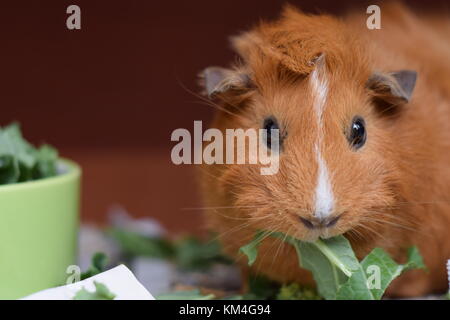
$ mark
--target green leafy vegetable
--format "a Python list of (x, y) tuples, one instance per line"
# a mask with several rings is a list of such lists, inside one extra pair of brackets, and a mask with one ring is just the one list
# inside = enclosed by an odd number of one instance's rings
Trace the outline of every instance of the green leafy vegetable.
[(302, 286), (296, 283), (286, 284), (282, 285), (261, 275), (256, 276), (251, 274), (248, 280), (248, 291), (242, 295), (234, 295), (224, 298), (227, 300), (270, 300), (274, 299), (281, 300), (318, 300), (322, 299), (314, 288)]
[[(417, 248), (413, 247), (408, 252), (408, 262), (402, 266), (393, 261), (381, 248), (375, 248), (360, 264), (354, 254), (350, 244), (344, 236), (340, 236), (311, 243), (302, 241), (280, 233), (276, 233), (271, 236), (279, 238), (294, 246), (299, 260), (299, 266), (311, 271), (316, 282), (319, 294), (326, 299), (366, 299), (371, 300), (380, 299), (391, 282), (404, 271), (414, 268), (425, 268)], [(239, 250), (248, 257), (249, 265), (253, 264), (258, 254), (258, 247), (264, 238), (264, 232), (259, 231), (253, 241)], [(369, 272), (375, 273), (372, 277), (368, 276)], [(376, 280), (372, 284), (369, 280)]]
[(317, 293), (314, 289), (310, 288), (302, 287), (297, 283), (293, 283), (288, 285), (284, 285), (281, 287), (277, 296), (277, 300), (320, 300), (322, 299)]
[[(346, 280), (346, 275), (343, 270), (350, 275), (352, 271), (357, 269), (359, 264), (347, 240), (343, 237), (337, 237), (332, 239), (320, 240), (315, 243), (303, 242), (291, 237), (276, 232), (272, 236), (279, 238), (294, 246), (298, 256), (300, 266), (311, 271), (318, 287), (319, 294), (326, 299), (335, 299), (338, 288)], [(259, 231), (252, 242), (241, 248), (240, 251), (247, 255), (249, 261), (249, 265), (252, 265), (256, 259), (258, 252), (258, 248), (264, 237), (265, 232)], [(327, 251), (324, 254), (323, 250)], [(342, 256), (338, 253), (342, 253)]]
[(249, 243), (247, 245), (243, 246), (239, 249), (242, 253), (246, 255), (248, 259), (248, 265), (251, 266), (255, 261), (257, 257), (258, 252), (257, 250), (259, 245), (266, 236), (267, 238), (267, 232), (259, 231), (258, 231), (255, 236), (253, 240)]
[(178, 291), (171, 293), (163, 294), (156, 297), (156, 300), (209, 300), (214, 299), (215, 296), (212, 294), (206, 295), (202, 295), (200, 291), (201, 290), (196, 289), (194, 290), (182, 291)]
[(107, 287), (107, 286), (101, 283), (94, 281), (95, 289), (96, 290), (92, 292), (88, 291), (84, 288), (80, 289), (75, 295), (72, 300), (113, 300), (117, 296), (111, 292), (110, 291)]
[[(326, 299), (334, 299), (341, 283), (345, 280), (345, 273), (337, 266), (345, 266), (344, 261), (339, 260), (335, 254), (334, 260), (330, 260), (320, 249), (327, 246), (321, 245), (317, 246), (313, 243), (302, 242), (291, 238), (289, 238), (289, 242), (294, 246), (298, 256), (300, 266), (311, 271), (317, 284), (319, 294)], [(339, 261), (339, 264), (335, 264), (331, 261)], [(351, 267), (347, 267), (346, 272)]]
[(92, 256), (92, 258), (91, 265), (88, 270), (84, 272), (81, 274), (80, 279), (83, 280), (93, 276), (100, 273), (104, 271), (108, 262), (108, 258), (107, 257), (104, 253), (98, 252)]
[(158, 258), (168, 259), (173, 257), (175, 250), (172, 243), (166, 239), (154, 237), (155, 238), (146, 237), (137, 233), (131, 232), (116, 228), (114, 228), (110, 230), (109, 229), (108, 234), (117, 241), (121, 248), (124, 253), (130, 256), (144, 256)]
[(44, 143), (38, 150), (36, 156), (36, 168), (32, 171), (35, 179), (42, 177), (46, 177), (55, 176), (57, 173), (56, 164), (58, 157), (58, 152), (52, 147)]
[(248, 279), (248, 292), (242, 296), (242, 299), (247, 300), (261, 300), (274, 299), (278, 293), (280, 289), (280, 284), (277, 283), (264, 276), (260, 275), (250, 275)]
[(174, 242), (175, 252), (175, 263), (181, 268), (187, 270), (204, 270), (209, 268), (213, 263), (221, 263), (228, 264), (232, 262), (221, 253), (221, 246), (217, 240), (212, 240), (204, 242), (194, 237), (184, 237), (179, 240)]
[(58, 154), (55, 149), (48, 145), (44, 145), (39, 148), (36, 148), (25, 140), (22, 136), (19, 125), (15, 123), (13, 123), (3, 128), (0, 128), (0, 184), (8, 184), (33, 180), (40, 179), (53, 176), (57, 174), (56, 165), (58, 158)]
[[(381, 299), (389, 284), (404, 271), (415, 268), (426, 268), (416, 247), (409, 248), (407, 263), (400, 265), (393, 261), (386, 252), (379, 248), (376, 248), (364, 258), (360, 265), (360, 267), (340, 289), (337, 295), (336, 299), (353, 299), (376, 300)], [(371, 283), (368, 274), (373, 275), (376, 280)]]
[(230, 263), (230, 260), (222, 254), (219, 242), (217, 240), (207, 241), (202, 241), (194, 237), (185, 237), (174, 241), (158, 237), (148, 237), (135, 233), (115, 228), (110, 230), (109, 233), (118, 243), (126, 254), (133, 256), (141, 256), (165, 259), (172, 260), (179, 267), (186, 270), (205, 270), (215, 263)]

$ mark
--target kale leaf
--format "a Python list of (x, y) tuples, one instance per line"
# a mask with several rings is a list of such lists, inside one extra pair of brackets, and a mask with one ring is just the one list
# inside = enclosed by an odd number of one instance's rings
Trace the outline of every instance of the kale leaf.
[(55, 176), (57, 172), (56, 166), (58, 158), (58, 152), (52, 147), (48, 145), (42, 145), (38, 149), (24, 139), (21, 133), (20, 127), (17, 123), (13, 123), (0, 129), (0, 184), (8, 184), (34, 180)]
[(77, 292), (73, 298), (73, 300), (114, 300), (116, 296), (116, 295), (109, 290), (106, 285), (103, 284), (98, 282), (94, 281), (95, 289), (93, 292), (89, 291), (84, 288), (81, 289)]
[[(408, 261), (404, 264), (398, 264), (390, 258), (388, 254), (380, 248), (376, 248), (371, 252), (359, 263), (348, 241), (343, 235), (313, 242), (304, 242), (281, 233), (272, 233), (271, 236), (279, 238), (295, 247), (299, 262), (299, 266), (312, 272), (319, 294), (326, 299), (331, 300), (337, 299), (356, 300), (380, 300), (391, 282), (403, 272), (415, 268), (424, 269), (425, 266), (417, 248), (413, 247), (408, 250)], [(247, 257), (250, 265), (254, 263), (257, 257), (259, 244), (264, 240), (266, 233), (262, 231), (258, 231), (250, 243), (240, 248), (240, 252), (244, 253)]]

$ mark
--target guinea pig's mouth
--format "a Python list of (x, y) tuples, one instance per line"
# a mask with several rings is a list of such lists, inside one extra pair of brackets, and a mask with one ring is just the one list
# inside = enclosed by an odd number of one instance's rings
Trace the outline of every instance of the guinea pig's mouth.
[(315, 241), (320, 238), (324, 239), (333, 237), (339, 235), (343, 234), (348, 231), (348, 226), (345, 220), (345, 213), (338, 214), (325, 218), (320, 219), (314, 218), (307, 218), (296, 215), (294, 216), (294, 220), (296, 220), (291, 222), (294, 223), (295, 227), (293, 232), (293, 236), (301, 240), (308, 241)]
[(299, 217), (299, 220), (303, 223), (305, 227), (311, 230), (320, 229), (326, 230), (335, 226), (340, 219), (342, 215), (338, 215), (330, 218), (320, 219), (314, 219), (316, 218), (311, 219), (307, 219), (303, 217)]
[(331, 238), (333, 237), (344, 233), (337, 230), (331, 230), (329, 229), (324, 228), (312, 231), (310, 231), (306, 232), (308, 233), (301, 233), (301, 235), (294, 236), (297, 238), (301, 240), (309, 242), (313, 242), (319, 239), (324, 239)]

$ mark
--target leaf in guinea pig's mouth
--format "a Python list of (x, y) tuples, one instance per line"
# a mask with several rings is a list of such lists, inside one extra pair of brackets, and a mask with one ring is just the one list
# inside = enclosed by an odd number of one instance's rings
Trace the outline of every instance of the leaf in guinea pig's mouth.
[(251, 266), (255, 261), (257, 257), (258, 251), (258, 247), (262, 240), (269, 235), (268, 232), (260, 231), (258, 231), (255, 236), (253, 240), (249, 243), (247, 245), (243, 246), (239, 249), (242, 253), (246, 255), (248, 259), (248, 265)]
[(326, 299), (331, 300), (337, 299), (354, 300), (376, 300), (380, 299), (391, 282), (404, 271), (414, 268), (425, 268), (424, 264), (417, 248), (413, 247), (408, 250), (408, 262), (402, 265), (392, 260), (387, 253), (380, 248), (376, 248), (371, 252), (359, 263), (348, 240), (342, 235), (314, 242), (305, 242), (281, 233), (271, 233), (263, 231), (258, 231), (250, 243), (240, 248), (240, 252), (247, 256), (249, 265), (255, 263), (258, 253), (258, 247), (265, 238), (269, 236), (276, 237), (290, 244), (295, 248), (299, 262), (299, 266), (312, 272), (319, 294)]

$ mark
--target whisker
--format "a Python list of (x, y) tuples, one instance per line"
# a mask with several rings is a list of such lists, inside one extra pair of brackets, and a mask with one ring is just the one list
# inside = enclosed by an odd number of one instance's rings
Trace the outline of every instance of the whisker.
[[(273, 228), (273, 230), (268, 232), (268, 234), (263, 237), (261, 241), (261, 242), (276, 232), (278, 231), (276, 231), (282, 224), (282, 222), (281, 222), (276, 226), (278, 227)], [(265, 251), (261, 257), (262, 260), (267, 256), (273, 247), (277, 243), (275, 238), (271, 246), (266, 250)], [(257, 273), (259, 273), (260, 272), (261, 264), (257, 267)]]
[(215, 213), (227, 219), (234, 220), (243, 221), (241, 220), (248, 221), (257, 221), (269, 218), (272, 215), (268, 214), (255, 217), (238, 217), (228, 216), (216, 210), (213, 210)]
[(373, 229), (364, 224), (360, 224), (359, 223), (358, 228), (361, 228), (367, 231), (373, 235), (375, 235), (379, 238), (385, 240), (386, 238), (381, 234), (377, 231), (376, 231)]
[(179, 210), (204, 210), (221, 209), (237, 209), (256, 208), (261, 208), (265, 206), (260, 205), (262, 206), (219, 206), (201, 207), (192, 207), (182, 208)]
[[(246, 118), (241, 115), (232, 112), (208, 99), (197, 93), (186, 87), (182, 82), (177, 76), (177, 81), (181, 88), (183, 89), (188, 93), (201, 100), (201, 101), (197, 103), (201, 104), (208, 105), (228, 114), (234, 116), (243, 120), (247, 120)], [(239, 108), (228, 101), (227, 103), (235, 108)]]
[(290, 234), (292, 227), (291, 225), (288, 230), (284, 235), (283, 239), (279, 239), (279, 245), (276, 251), (272, 261), (271, 268), (273, 268), (273, 266), (280, 252), (282, 247), (284, 246), (286, 238), (287, 238), (288, 234)]
[(398, 204), (407, 205), (409, 204), (416, 205), (426, 204), (424, 205), (432, 204), (430, 205), (436, 204), (440, 204), (444, 203), (445, 204), (450, 203), (450, 198), (449, 200), (445, 200), (446, 199), (442, 200), (438, 200), (420, 201), (411, 201), (397, 202)]

